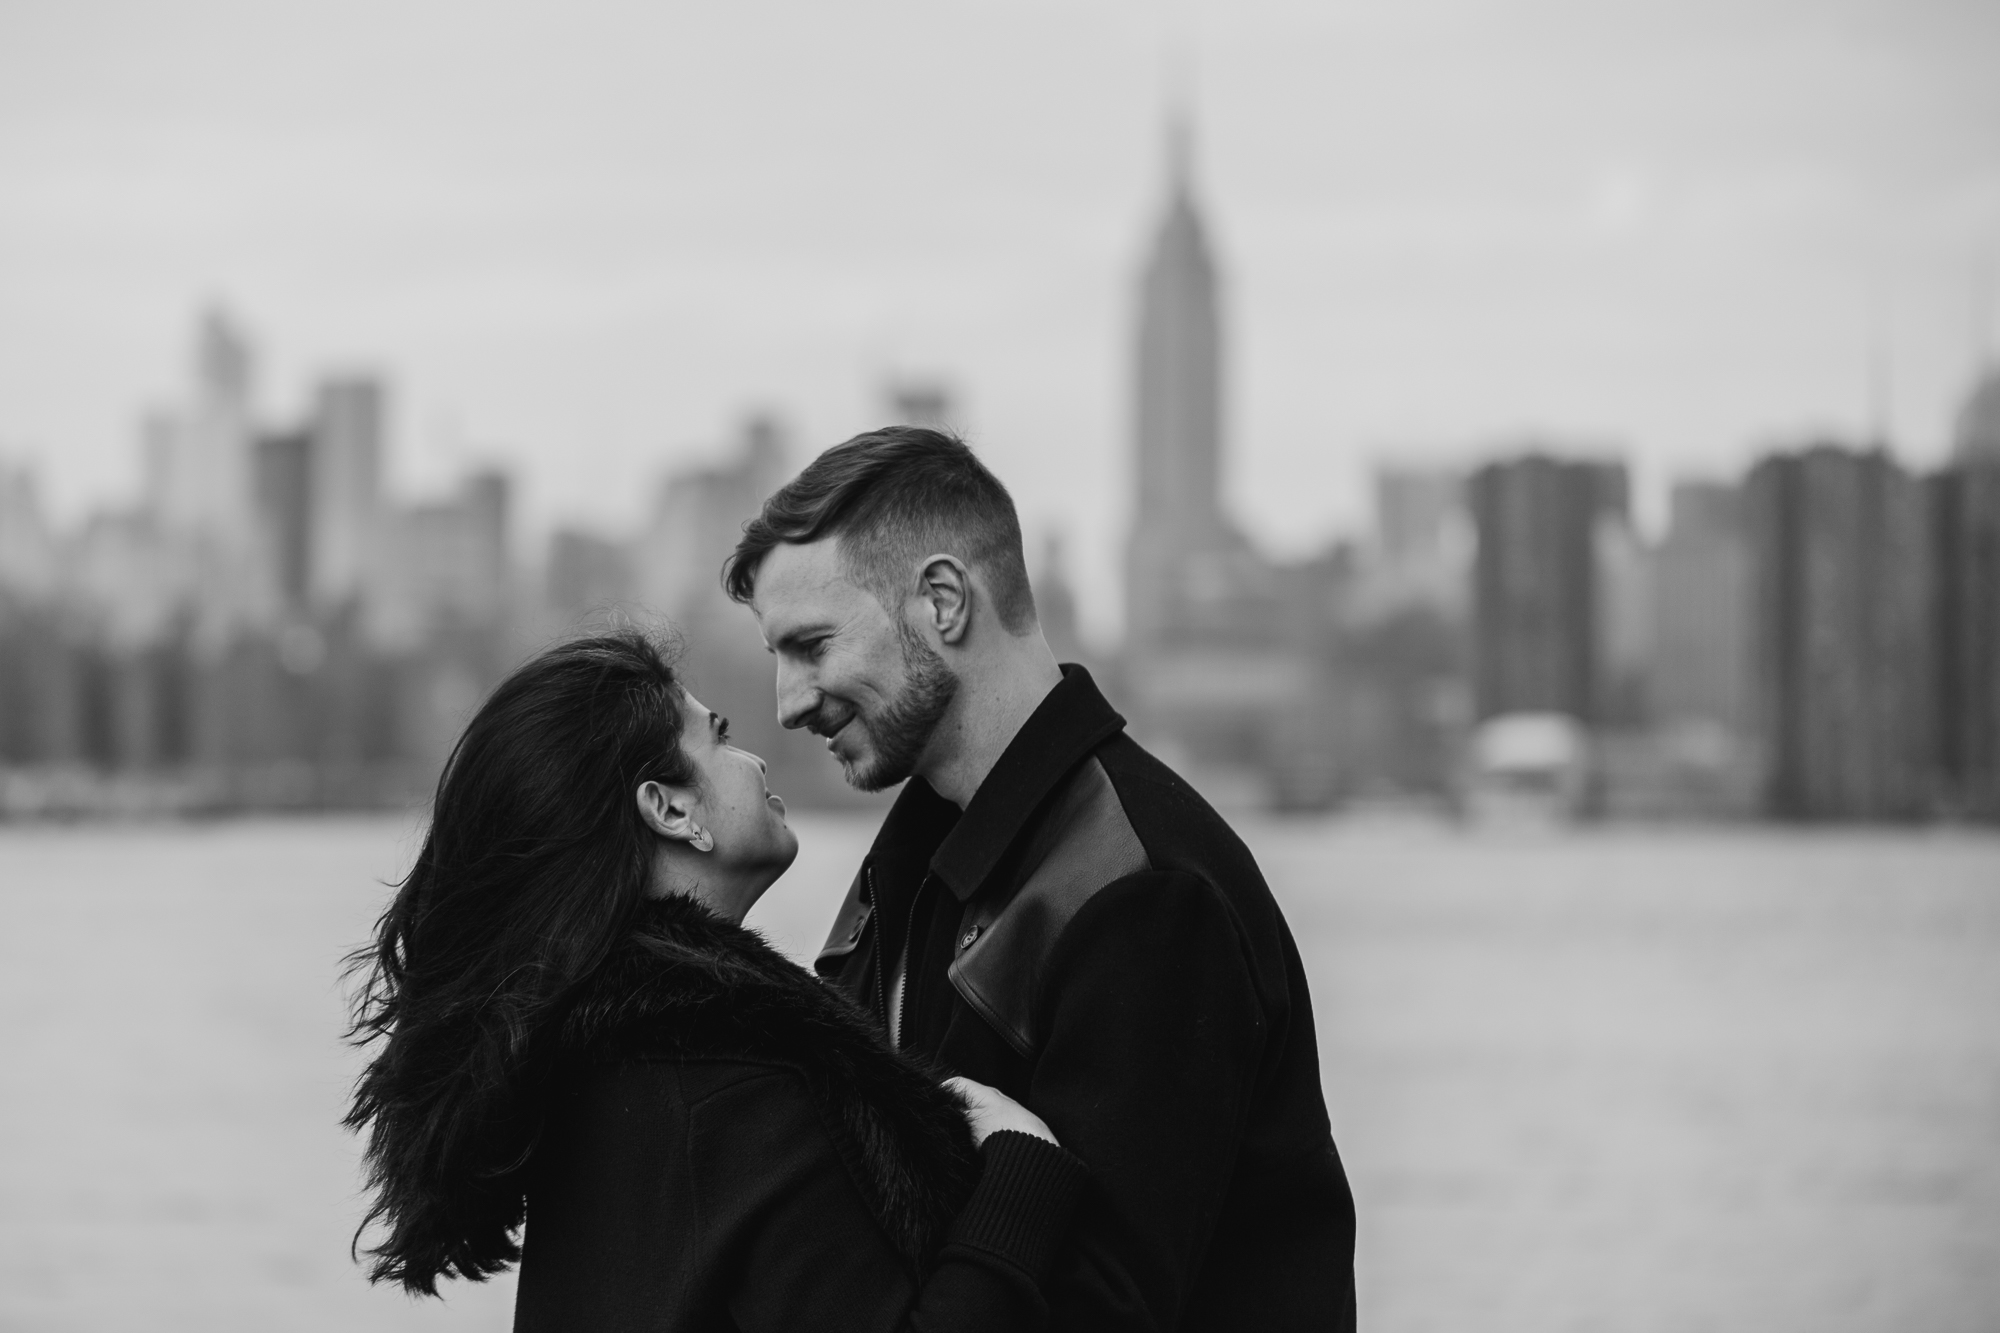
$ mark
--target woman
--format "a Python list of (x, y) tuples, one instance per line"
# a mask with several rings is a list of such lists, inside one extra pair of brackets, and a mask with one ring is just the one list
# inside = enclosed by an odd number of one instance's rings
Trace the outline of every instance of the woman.
[(1081, 1187), (1082, 1167), (1028, 1111), (981, 1084), (936, 1078), (890, 1051), (870, 1020), (739, 923), (794, 858), (797, 845), (759, 759), (729, 745), (727, 723), (686, 694), (665, 656), (643, 636), (624, 633), (561, 645), (513, 673), (476, 714), (445, 767), (421, 856), (357, 961), (370, 969), (357, 1003), (355, 1034), (385, 1041), (359, 1082), (347, 1125), (367, 1130), (372, 1222), (386, 1227), (371, 1274), (432, 1295), (439, 1277), (483, 1278), (520, 1259), (515, 1329), (1020, 1329), (1045, 1320), (1040, 1282)]

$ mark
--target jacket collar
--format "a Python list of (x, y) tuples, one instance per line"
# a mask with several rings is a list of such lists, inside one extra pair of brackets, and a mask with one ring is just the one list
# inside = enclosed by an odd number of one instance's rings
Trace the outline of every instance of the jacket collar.
[(867, 871), (872, 867), (888, 882), (913, 886), (925, 876), (935, 853), (963, 816), (957, 805), (936, 793), (924, 779), (913, 777), (906, 781), (879, 829), (857, 879), (865, 896), (868, 892)]
[(1049, 693), (1003, 752), (931, 859), (931, 868), (961, 902), (976, 892), (1049, 793), (1083, 758), (1124, 727), (1125, 721), (1104, 698), (1083, 666), (1065, 663), (1061, 682)]
[(863, 866), (878, 865), (890, 879), (921, 878), (925, 868), (938, 876), (961, 902), (973, 896), (1049, 792), (1086, 756), (1125, 726), (1125, 719), (1110, 706), (1083, 665), (1062, 664), (1062, 678), (1017, 733), (962, 812), (920, 778), (910, 778), (885, 818)]

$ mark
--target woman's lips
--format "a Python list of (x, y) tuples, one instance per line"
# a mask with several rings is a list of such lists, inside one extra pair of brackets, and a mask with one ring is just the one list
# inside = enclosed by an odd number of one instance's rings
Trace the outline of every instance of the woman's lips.
[(783, 800), (775, 794), (767, 792), (765, 798), (768, 805), (774, 809), (782, 818), (787, 812)]

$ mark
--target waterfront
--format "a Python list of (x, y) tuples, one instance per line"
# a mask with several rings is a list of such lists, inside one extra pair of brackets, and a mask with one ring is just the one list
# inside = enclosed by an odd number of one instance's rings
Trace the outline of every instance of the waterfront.
[[(1329, 1101), (1360, 1206), (1362, 1326), (1370, 1330), (1987, 1330), (2000, 1320), (2000, 915), (2000, 838), (1956, 832), (1743, 829), (1466, 832), (1432, 824), (1258, 822), (1244, 826), (1291, 918), (1313, 980)], [(336, 1125), (357, 1060), (337, 1042), (343, 1010), (336, 974), (415, 848), (412, 819), (0, 829), (0, 998), (8, 1015), (0, 1055), (0, 1330), (506, 1328), (512, 1292), (504, 1280), (423, 1305), (365, 1285), (345, 1250), (358, 1211), (354, 1146)], [(789, 951), (809, 952), (870, 831), (865, 823), (803, 817), (803, 860), (752, 917)]]

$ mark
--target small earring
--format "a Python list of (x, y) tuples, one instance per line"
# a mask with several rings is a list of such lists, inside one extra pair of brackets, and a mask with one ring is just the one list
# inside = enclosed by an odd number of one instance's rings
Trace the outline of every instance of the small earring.
[(705, 853), (711, 851), (715, 845), (710, 833), (699, 825), (695, 825), (690, 843), (694, 850)]

